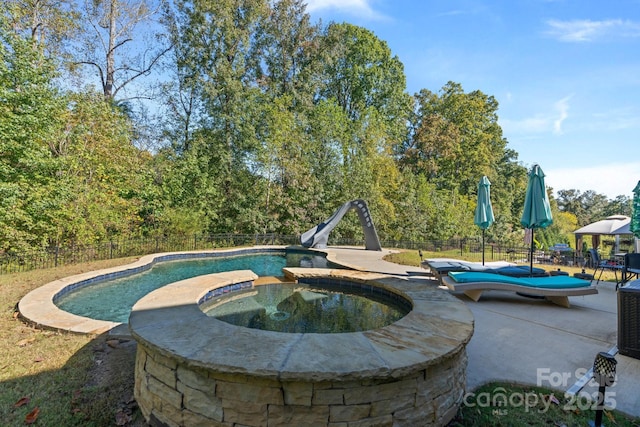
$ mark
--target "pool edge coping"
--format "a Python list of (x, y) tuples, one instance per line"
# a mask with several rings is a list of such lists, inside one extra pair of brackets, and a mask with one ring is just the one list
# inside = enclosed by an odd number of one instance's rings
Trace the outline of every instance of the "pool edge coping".
[(285, 245), (269, 245), (267, 246), (251, 246), (238, 248), (167, 252), (158, 253), (141, 256), (138, 260), (128, 264), (68, 276), (45, 284), (31, 291), (21, 298), (18, 304), (19, 317), (27, 323), (39, 328), (80, 334), (97, 335), (110, 332), (115, 335), (129, 335), (127, 323), (93, 319), (73, 314), (58, 308), (54, 302), (55, 298), (72, 285), (111, 274), (116, 274), (131, 270), (133, 275), (141, 269), (151, 268), (159, 259), (173, 256), (186, 257), (190, 254), (197, 255), (220, 253), (232, 255), (236, 253), (249, 251), (253, 252), (266, 251), (282, 251), (297, 246)]

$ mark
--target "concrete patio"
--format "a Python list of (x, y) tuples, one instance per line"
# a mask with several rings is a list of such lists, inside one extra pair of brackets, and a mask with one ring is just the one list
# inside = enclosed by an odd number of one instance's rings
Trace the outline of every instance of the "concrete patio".
[[(617, 294), (614, 283), (598, 282), (598, 295), (570, 297), (571, 308), (564, 308), (543, 300), (527, 298), (511, 292), (493, 291), (486, 292), (480, 301), (474, 302), (462, 295), (458, 297), (465, 302), (475, 317), (475, 332), (468, 346), (467, 389), (471, 390), (485, 383), (496, 380), (539, 385), (557, 390), (562, 394), (574, 384), (593, 364), (595, 357), (599, 352), (608, 351), (617, 344), (618, 319), (617, 310)], [(414, 280), (432, 280), (423, 268), (398, 265), (381, 260), (390, 250), (372, 251), (349, 248), (330, 248), (324, 250), (333, 261), (362, 270), (404, 276)], [(617, 354), (617, 382), (607, 389), (607, 399), (617, 409), (632, 416), (640, 417), (640, 360)], [(598, 389), (592, 382), (583, 389), (583, 393), (594, 394)], [(442, 292), (450, 292), (445, 287)]]

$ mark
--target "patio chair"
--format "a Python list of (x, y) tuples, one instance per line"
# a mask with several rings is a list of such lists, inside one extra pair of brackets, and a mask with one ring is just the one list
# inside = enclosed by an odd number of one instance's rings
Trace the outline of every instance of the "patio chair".
[[(599, 253), (593, 248), (588, 250), (589, 255), (591, 260), (591, 264), (594, 269), (593, 276), (595, 280), (599, 281), (604, 271), (613, 271), (616, 281), (616, 290), (621, 281), (623, 278), (623, 266), (614, 261), (608, 260), (601, 260)], [(621, 274), (620, 281), (618, 278), (618, 270)], [(599, 270), (600, 272), (596, 280), (596, 275)]]
[(491, 290), (499, 290), (516, 292), (521, 295), (539, 297), (543, 297), (553, 303), (568, 308), (570, 307), (568, 296), (579, 296), (593, 294), (597, 294), (598, 290), (589, 281), (567, 276), (530, 277), (514, 277), (482, 272), (451, 272), (446, 276), (442, 276), (442, 281), (451, 291), (460, 291), (473, 300), (477, 302), (484, 291)]
[(624, 264), (622, 272), (621, 286), (629, 281), (633, 278), (640, 278), (640, 253), (627, 253), (624, 257)]

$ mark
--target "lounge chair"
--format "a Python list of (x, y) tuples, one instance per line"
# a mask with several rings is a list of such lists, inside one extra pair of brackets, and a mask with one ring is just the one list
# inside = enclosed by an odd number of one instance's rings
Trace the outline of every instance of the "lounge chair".
[(450, 289), (454, 291), (461, 291), (474, 301), (478, 301), (483, 291), (488, 290), (500, 290), (513, 291), (524, 295), (544, 297), (549, 301), (567, 308), (570, 306), (568, 297), (593, 294), (597, 294), (598, 290), (588, 281), (564, 275), (543, 277), (514, 277), (482, 272), (451, 272), (446, 276), (442, 276), (442, 282)]
[(499, 274), (514, 277), (540, 277), (549, 276), (548, 272), (540, 268), (533, 268), (532, 272), (529, 266), (524, 266), (502, 261), (488, 262), (484, 264), (445, 258), (426, 259), (421, 263), (428, 268), (433, 276), (442, 283), (442, 277), (446, 276), (449, 272), (483, 272)]

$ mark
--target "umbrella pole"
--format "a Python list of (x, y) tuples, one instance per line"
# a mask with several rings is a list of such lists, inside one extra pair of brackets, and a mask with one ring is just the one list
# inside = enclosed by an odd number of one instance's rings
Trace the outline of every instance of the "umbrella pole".
[(530, 255), (530, 276), (532, 276), (533, 270), (533, 264), (534, 244), (534, 228), (531, 228), (531, 236)]
[(482, 265), (485, 265), (485, 230), (483, 227), (482, 232)]

